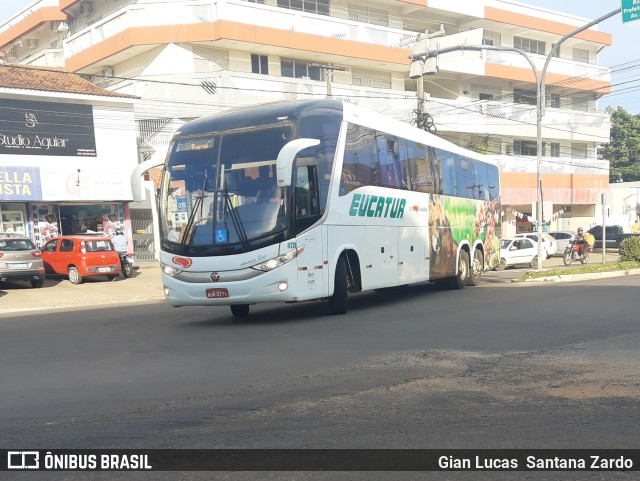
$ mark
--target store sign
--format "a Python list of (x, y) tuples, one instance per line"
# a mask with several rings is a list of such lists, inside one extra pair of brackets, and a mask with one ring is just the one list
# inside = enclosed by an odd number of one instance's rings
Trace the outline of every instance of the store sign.
[(87, 157), (96, 157), (96, 146), (92, 105), (85, 105), (45, 102), (38, 102), (8, 99), (0, 99), (0, 154), (11, 155), (35, 155)]
[(35, 167), (22, 167), (0, 166), (0, 200), (11, 200), (15, 201), (26, 200), (38, 200), (42, 199), (40, 172), (39, 168)]

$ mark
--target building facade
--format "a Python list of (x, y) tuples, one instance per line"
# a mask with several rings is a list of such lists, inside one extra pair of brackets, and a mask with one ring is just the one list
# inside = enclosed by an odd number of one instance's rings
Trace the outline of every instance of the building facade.
[(131, 226), (128, 202), (132, 200), (129, 172), (137, 166), (135, 125), (133, 109), (134, 98), (102, 89), (76, 75), (57, 69), (44, 69), (28, 66), (1, 64), (0, 69), (0, 232), (14, 232), (29, 236), (40, 247), (48, 240), (59, 235), (101, 231), (112, 236), (117, 228), (125, 229), (131, 239)]
[[(135, 108), (138, 150), (142, 159), (163, 159), (172, 133), (185, 121), (229, 108), (278, 100), (318, 98), (331, 95), (406, 121), (414, 120), (418, 102), (418, 81), (409, 78), (409, 57), (419, 34), (445, 29), (446, 35), (463, 35), (485, 46), (515, 48), (526, 54), (488, 49), (455, 53), (438, 59), (438, 74), (423, 78), (424, 108), (433, 117), (439, 136), (495, 157), (501, 168), (504, 234), (532, 230), (537, 201), (536, 84), (530, 61), (541, 71), (547, 55), (559, 39), (590, 20), (507, 0), (304, 0), (39, 0), (0, 25), (0, 46), (7, 62), (44, 66), (58, 66), (87, 76), (93, 83), (111, 91), (141, 97)], [(546, 106), (542, 126), (543, 147), (541, 165), (543, 216), (551, 229), (565, 230), (588, 224), (594, 217), (599, 193), (608, 188), (609, 163), (598, 159), (597, 146), (609, 141), (609, 116), (598, 110), (597, 100), (610, 91), (610, 70), (598, 64), (599, 51), (612, 44), (612, 36), (593, 27), (565, 41), (549, 64), (546, 80)]]

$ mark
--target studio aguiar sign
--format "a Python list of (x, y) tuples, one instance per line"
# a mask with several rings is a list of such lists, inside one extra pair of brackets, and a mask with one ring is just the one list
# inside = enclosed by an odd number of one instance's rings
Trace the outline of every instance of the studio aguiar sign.
[(46, 102), (27, 101), (8, 99), (0, 99), (0, 154), (11, 155), (38, 155), (59, 156), (96, 157), (96, 146), (93, 113), (92, 106), (86, 105)]

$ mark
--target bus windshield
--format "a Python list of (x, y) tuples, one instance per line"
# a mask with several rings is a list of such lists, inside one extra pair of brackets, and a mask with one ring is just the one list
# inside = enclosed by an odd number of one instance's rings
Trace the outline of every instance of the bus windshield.
[(283, 192), (277, 186), (275, 161), (280, 150), (292, 137), (292, 125), (277, 125), (230, 133), (174, 141), (166, 167), (163, 182), (163, 240), (189, 247), (217, 246), (221, 247), (233, 245), (248, 251), (251, 241), (281, 233), (286, 229), (286, 205)]

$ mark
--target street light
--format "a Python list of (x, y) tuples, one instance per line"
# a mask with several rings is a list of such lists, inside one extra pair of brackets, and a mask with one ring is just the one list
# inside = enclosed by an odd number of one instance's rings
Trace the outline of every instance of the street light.
[(536, 168), (536, 183), (537, 199), (536, 218), (538, 242), (537, 269), (542, 269), (542, 236), (543, 230), (542, 226), (543, 218), (542, 193), (541, 164), (542, 140), (542, 118), (544, 114), (545, 100), (545, 81), (547, 69), (552, 58), (565, 40), (621, 12), (621, 7), (598, 18), (567, 34), (557, 41), (547, 56), (540, 76), (534, 62), (523, 50), (509, 47), (500, 47), (485, 45), (456, 45), (430, 51), (427, 44), (425, 52), (415, 53), (409, 57), (413, 62), (418, 61), (424, 62), (430, 58), (437, 58), (438, 55), (455, 51), (469, 50), (474, 51), (491, 50), (515, 52), (523, 56), (530, 64), (535, 75), (537, 96), (536, 109), (536, 137), (537, 141)]

